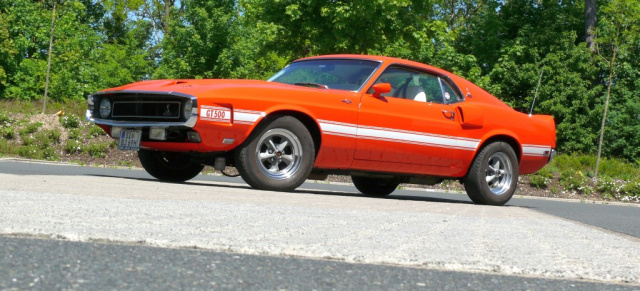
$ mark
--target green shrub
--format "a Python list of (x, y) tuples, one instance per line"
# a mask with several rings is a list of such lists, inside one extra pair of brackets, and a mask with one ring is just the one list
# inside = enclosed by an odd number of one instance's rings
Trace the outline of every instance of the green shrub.
[(620, 192), (626, 196), (640, 196), (640, 179), (636, 179), (638, 180), (631, 181), (627, 183), (627, 184), (623, 186)]
[(55, 143), (55, 144), (59, 144), (60, 142), (61, 133), (60, 130), (56, 129), (51, 129), (53, 130), (46, 130), (39, 132), (35, 135), (36, 142), (43, 148), (49, 147), (51, 145)]
[(614, 158), (609, 159), (602, 159), (600, 164), (599, 171), (599, 175), (611, 177), (624, 180), (630, 180), (640, 178), (640, 168), (638, 166), (620, 159)]
[(8, 114), (9, 113), (2, 111), (4, 112), (0, 112), (0, 123), (2, 123), (9, 122), (10, 118)]
[(548, 167), (544, 167), (539, 171), (529, 176), (530, 184), (533, 187), (540, 189), (546, 189), (549, 185), (553, 179), (553, 175), (551, 171), (550, 171)]
[(39, 128), (43, 125), (41, 122), (35, 122), (27, 124), (24, 128), (23, 127), (20, 131), (20, 132), (21, 135), (30, 134), (37, 132)]
[(19, 146), (18, 152), (19, 156), (26, 158), (33, 159), (41, 159), (42, 157), (42, 153), (37, 146), (33, 145), (25, 145), (20, 147)]
[(8, 141), (4, 139), (0, 139), (0, 154), (3, 155), (15, 155), (16, 153), (16, 147), (8, 142)]
[(64, 149), (66, 153), (71, 154), (78, 154), (84, 152), (85, 149), (83, 144), (80, 142), (76, 140), (69, 140), (65, 145)]
[(104, 130), (100, 127), (95, 125), (93, 125), (89, 127), (88, 137), (93, 138), (106, 134)]
[(80, 118), (74, 115), (64, 115), (59, 118), (59, 120), (63, 127), (70, 129), (73, 128), (79, 128), (81, 124)]
[(22, 141), (22, 145), (26, 146), (35, 145), (35, 141), (36, 141), (33, 135), (21, 132), (20, 135)]
[(106, 157), (106, 154), (109, 148), (109, 144), (107, 143), (92, 143), (88, 145), (87, 150), (87, 151), (91, 157), (96, 158), (102, 158)]
[(560, 178), (560, 182), (563, 187), (567, 190), (572, 191), (581, 191), (581, 187), (587, 184), (588, 180), (582, 172), (577, 170), (565, 170), (561, 172)]
[(41, 157), (45, 159), (46, 160), (54, 161), (59, 160), (59, 156), (55, 149), (51, 147), (47, 147), (41, 150)]
[(597, 191), (600, 192), (603, 198), (607, 198), (616, 197), (619, 195), (620, 191), (624, 185), (621, 180), (615, 180), (608, 177), (603, 177), (597, 181)]
[(11, 126), (7, 126), (9, 127), (0, 127), (0, 136), (1, 136), (5, 139), (14, 139), (15, 137), (15, 128)]
[(73, 129), (69, 129), (69, 134), (68, 139), (73, 140), (79, 140), (81, 137), (81, 130), (76, 128), (71, 128)]

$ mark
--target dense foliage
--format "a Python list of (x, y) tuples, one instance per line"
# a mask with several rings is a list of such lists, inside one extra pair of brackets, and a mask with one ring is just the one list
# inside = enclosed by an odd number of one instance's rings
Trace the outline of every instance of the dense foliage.
[[(47, 57), (52, 54), (49, 96), (55, 100), (80, 99), (95, 91), (139, 80), (165, 78), (265, 78), (296, 58), (312, 55), (338, 53), (389, 55), (432, 64), (466, 77), (521, 111), (529, 111), (539, 78), (542, 73), (535, 113), (553, 114), (557, 122), (559, 150), (565, 153), (595, 153), (607, 90), (611, 84), (611, 98), (603, 148), (605, 155), (619, 157), (632, 161), (640, 161), (640, 24), (640, 2), (633, 0), (597, 0), (596, 46), (592, 50), (585, 42), (585, 2), (581, 0), (558, 1), (554, 0), (384, 0), (235, 0), (0, 0), (0, 97), (39, 101), (44, 94)], [(55, 17), (52, 52), (49, 48), (52, 17)]]

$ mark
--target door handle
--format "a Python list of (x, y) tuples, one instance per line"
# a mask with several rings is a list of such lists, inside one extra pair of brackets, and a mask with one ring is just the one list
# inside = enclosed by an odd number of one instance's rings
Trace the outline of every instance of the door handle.
[(447, 118), (453, 121), (454, 119), (455, 121), (455, 112), (452, 111), (442, 110), (443, 115)]

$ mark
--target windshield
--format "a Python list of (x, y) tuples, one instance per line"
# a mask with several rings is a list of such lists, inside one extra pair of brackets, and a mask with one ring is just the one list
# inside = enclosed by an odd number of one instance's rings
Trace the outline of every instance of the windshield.
[(268, 81), (318, 88), (335, 89), (353, 91), (358, 91), (368, 79), (380, 63), (375, 61), (348, 59), (320, 59), (318, 60), (313, 60), (294, 62), (273, 76)]

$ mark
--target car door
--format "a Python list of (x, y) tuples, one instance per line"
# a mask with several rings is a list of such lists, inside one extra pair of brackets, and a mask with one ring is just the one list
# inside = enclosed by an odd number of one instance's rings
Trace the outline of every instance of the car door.
[[(354, 159), (362, 161), (380, 162), (379, 166), (384, 167), (383, 171), (413, 172), (407, 169), (419, 169), (423, 174), (438, 175), (449, 175), (456, 172), (461, 165), (457, 159), (458, 151), (476, 147), (474, 143), (460, 137), (462, 132), (461, 125), (456, 119), (455, 108), (450, 104), (458, 100), (459, 94), (452, 96), (454, 90), (439, 76), (410, 68), (396, 67), (389, 67), (380, 76), (376, 83), (390, 83), (392, 88), (390, 93), (377, 97), (368, 92), (362, 96), (358, 121), (356, 150)], [(425, 166), (427, 167), (415, 167), (415, 165)]]

